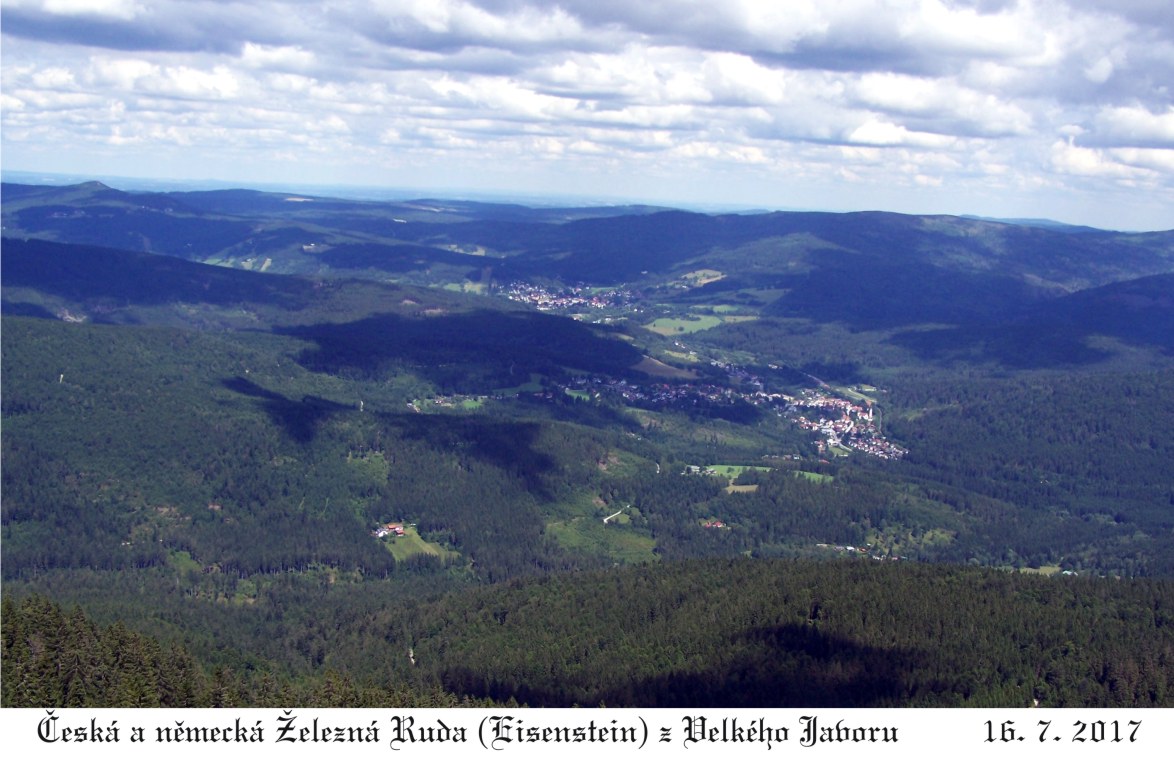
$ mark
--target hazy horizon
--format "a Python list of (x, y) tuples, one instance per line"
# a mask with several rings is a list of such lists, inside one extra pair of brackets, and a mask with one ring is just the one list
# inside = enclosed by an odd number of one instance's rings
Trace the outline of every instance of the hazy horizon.
[(1083, 222), (1040, 217), (999, 217), (973, 213), (903, 212), (879, 208), (840, 209), (693, 203), (670, 199), (644, 199), (613, 196), (579, 196), (567, 194), (537, 194), (518, 191), (447, 188), (415, 188), (382, 186), (297, 184), (293, 183), (243, 183), (210, 178), (186, 179), (105, 175), (98, 176), (2, 169), (0, 175), (1, 181), (25, 184), (65, 185), (96, 181), (116, 189), (129, 192), (178, 192), (240, 189), (266, 192), (299, 193), (350, 200), (395, 202), (425, 199), (510, 204), (537, 208), (552, 207), (595, 207), (648, 206), (710, 214), (751, 214), (781, 212), (805, 212), (839, 214), (876, 212), (922, 216), (952, 216), (1008, 223), (1040, 223), (1074, 227), (1088, 227), (1107, 231), (1133, 233), (1164, 232), (1173, 228), (1140, 229), (1097, 227)]

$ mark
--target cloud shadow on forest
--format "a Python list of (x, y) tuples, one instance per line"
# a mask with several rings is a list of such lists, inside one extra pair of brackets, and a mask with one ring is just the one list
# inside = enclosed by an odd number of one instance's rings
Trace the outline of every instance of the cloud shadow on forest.
[(260, 405), (270, 417), (273, 422), (281, 427), (297, 442), (306, 443), (314, 439), (320, 422), (338, 412), (353, 409), (349, 406), (309, 394), (300, 400), (293, 400), (272, 391), (268, 390), (241, 376), (222, 380), (222, 385), (231, 391), (260, 400)]
[[(590, 691), (572, 686), (520, 686), (510, 679), (500, 679), (462, 667), (449, 668), (442, 677), (447, 690), (469, 695), (480, 695), (499, 701), (515, 700), (535, 706), (589, 705), (667, 707), (862, 707), (898, 705), (909, 700), (906, 674), (925, 661), (925, 655), (913, 649), (876, 648), (822, 633), (816, 626), (794, 624), (748, 629), (734, 637), (728, 648), (717, 648), (708, 666), (695, 670), (678, 670), (651, 677), (639, 677), (626, 684)], [(935, 692), (944, 686), (933, 686)]]
[(425, 415), (405, 415), (396, 414), (380, 416), (383, 420), (397, 428), (402, 437), (424, 443), (441, 452), (464, 454), (498, 468), (523, 480), (528, 491), (539, 497), (549, 497), (541, 479), (542, 475), (554, 470), (559, 466), (550, 456), (535, 447), (543, 425), (538, 422), (489, 419), (479, 416)]
[(496, 388), (508, 388), (529, 382), (532, 374), (563, 374), (568, 368), (597, 373), (625, 374), (643, 358), (640, 352), (626, 343), (599, 335), (596, 329), (571, 320), (523, 311), (476, 310), (472, 312), (419, 317), (385, 313), (346, 323), (323, 323), (282, 328), (276, 332), (316, 343), (317, 347), (302, 352), (297, 362), (312, 370), (335, 374), (379, 377), (407, 370), (436, 384), (442, 391), (481, 394)]
[(735, 639), (733, 651), (742, 654), (727, 662), (717, 661), (713, 668), (691, 672), (675, 672), (635, 682), (630, 688), (639, 706), (654, 700), (659, 706), (802, 707), (859, 707), (893, 705), (903, 698), (903, 665), (917, 663), (921, 658), (916, 651), (907, 649), (886, 649), (864, 646), (851, 640), (828, 635), (811, 625), (790, 624), (748, 629)]

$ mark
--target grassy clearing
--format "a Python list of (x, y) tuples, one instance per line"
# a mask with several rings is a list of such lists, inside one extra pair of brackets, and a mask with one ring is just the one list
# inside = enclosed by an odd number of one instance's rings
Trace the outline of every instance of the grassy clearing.
[(188, 551), (173, 550), (168, 553), (168, 564), (178, 573), (197, 572), (201, 571), (203, 567), (199, 562), (195, 561)]
[(948, 529), (940, 528), (933, 528), (925, 531), (922, 536), (922, 545), (926, 547), (948, 545), (952, 543), (957, 533)]
[(598, 467), (613, 476), (627, 478), (643, 473), (652, 473), (658, 468), (657, 464), (640, 456), (621, 450), (613, 450), (608, 453), (606, 461)]
[(756, 305), (767, 305), (790, 293), (790, 289), (744, 289), (737, 292), (738, 299), (748, 301)]
[(700, 269), (683, 274), (678, 280), (689, 287), (700, 287), (721, 280), (725, 278), (725, 274), (719, 271), (711, 269)]
[(390, 466), (383, 453), (378, 451), (368, 451), (360, 454), (348, 453), (346, 460), (357, 475), (375, 485), (381, 484), (387, 481)]
[(695, 371), (687, 370), (674, 367), (653, 358), (645, 356), (641, 361), (632, 367), (632, 369), (656, 377), (689, 380), (695, 379), (697, 375)]
[(495, 389), (493, 393), (506, 396), (529, 393), (541, 392), (544, 388), (545, 376), (538, 373), (530, 373), (530, 382), (510, 388)]
[(746, 471), (768, 471), (772, 470), (770, 467), (762, 466), (732, 465), (722, 464), (720, 465), (711, 465), (706, 467), (706, 470), (714, 472), (717, 476), (723, 476), (732, 479), (736, 478)]
[(1024, 573), (1035, 574), (1046, 576), (1053, 576), (1061, 573), (1062, 569), (1059, 565), (1051, 565), (1049, 566), (1041, 566), (1037, 568), (1027, 567), (1019, 568), (1016, 570)]
[(628, 528), (629, 518), (624, 514), (605, 525), (599, 517), (578, 517), (569, 520), (547, 523), (546, 530), (562, 547), (594, 556), (607, 558), (620, 563), (639, 563), (655, 561), (657, 557), (654, 552), (655, 540)]
[(862, 402), (871, 405), (876, 404), (876, 400), (862, 393), (862, 387), (832, 387), (836, 392), (856, 402)]
[(804, 478), (810, 481), (818, 483), (829, 483), (834, 481), (834, 477), (829, 475), (805, 471), (794, 471), (796, 478)]
[(428, 542), (421, 537), (415, 527), (406, 526), (405, 535), (401, 537), (388, 537), (383, 540), (397, 562), (403, 561), (416, 555), (432, 555), (442, 559), (459, 556), (457, 552), (445, 549), (437, 543)]
[(746, 493), (752, 493), (758, 491), (758, 485), (754, 484), (748, 485), (739, 485), (733, 483), (739, 476), (747, 471), (771, 471), (771, 467), (721, 464), (708, 466), (703, 469), (705, 473), (728, 479), (729, 483), (725, 489), (727, 494)]
[(624, 412), (639, 422), (641, 426), (655, 433), (657, 440), (672, 448), (677, 441), (683, 446), (696, 447), (700, 442), (742, 453), (748, 453), (742, 457), (754, 457), (749, 453), (760, 453), (769, 449), (777, 443), (769, 432), (718, 420), (693, 419), (682, 413), (669, 410), (651, 411), (633, 407), (625, 407)]
[(695, 316), (691, 315), (683, 318), (659, 318), (651, 323), (645, 325), (646, 328), (661, 335), (668, 336), (693, 333), (710, 329), (721, 325), (723, 321), (720, 317), (709, 315)]
[(484, 406), (487, 398), (482, 396), (472, 397), (467, 397), (460, 395), (450, 397), (440, 396), (428, 399), (416, 399), (411, 402), (418, 411), (438, 413), (447, 410), (455, 410), (474, 411)]

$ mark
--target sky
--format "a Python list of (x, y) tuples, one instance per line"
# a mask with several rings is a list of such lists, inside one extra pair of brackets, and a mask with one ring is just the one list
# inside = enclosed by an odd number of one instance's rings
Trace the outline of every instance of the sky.
[(329, 0), (0, 0), (0, 160), (4, 170), (215, 181), (236, 185), (411, 187), (424, 193), (499, 192), (537, 198), (567, 196), (696, 206), (891, 211), (1053, 219), (1120, 230), (1174, 229), (1174, 5), (1165, 0)]

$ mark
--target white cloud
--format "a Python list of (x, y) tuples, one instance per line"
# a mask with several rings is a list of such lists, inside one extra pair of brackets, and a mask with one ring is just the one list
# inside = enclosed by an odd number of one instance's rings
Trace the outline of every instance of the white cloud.
[(241, 54), (241, 60), (244, 65), (251, 68), (275, 69), (301, 71), (310, 69), (315, 64), (315, 57), (313, 53), (298, 46), (275, 46), (263, 45), (252, 42), (245, 42)]
[(758, 105), (779, 105), (785, 101), (787, 91), (786, 82), (789, 75), (784, 70), (762, 66), (747, 55), (725, 52), (708, 54), (701, 65), (699, 79), (709, 94), (709, 100), (729, 104)]
[(7, 93), (0, 93), (0, 111), (21, 111), (26, 108), (26, 104), (22, 100)]
[(1050, 30), (1042, 30), (1034, 23), (1032, 3), (1017, 4), (997, 13), (982, 13), (972, 8), (948, 4), (937, 0), (920, 0), (920, 2), (900, 4), (904, 12), (899, 26), (900, 34), (903, 40), (922, 49), (957, 56), (1000, 60), (1025, 58), (1034, 61), (1045, 61), (1055, 54)]
[(236, 95), (240, 88), (238, 77), (226, 66), (217, 66), (210, 70), (182, 66), (163, 69), (161, 77), (150, 83), (161, 94), (197, 99), (220, 99), (231, 98)]
[(1148, 169), (1174, 177), (1174, 150), (1165, 149), (1121, 148), (1109, 149), (1109, 155), (1119, 162), (1130, 166)]
[(688, 159), (702, 159), (721, 162), (733, 162), (739, 164), (765, 164), (769, 162), (768, 158), (763, 150), (757, 146), (737, 145), (700, 141), (690, 141), (673, 147), (670, 152), (672, 156)]
[(861, 105), (887, 112), (921, 117), (923, 121), (939, 124), (946, 130), (952, 129), (975, 135), (1019, 135), (1029, 132), (1033, 118), (1022, 106), (1002, 100), (998, 96), (963, 86), (949, 79), (929, 78), (890, 73), (869, 73), (861, 76), (853, 88), (854, 96)]
[(851, 130), (844, 139), (850, 143), (877, 146), (914, 146), (940, 148), (948, 147), (955, 143), (955, 139), (949, 136), (920, 132), (910, 131), (903, 126), (883, 121), (871, 120)]
[(133, 19), (143, 11), (141, 4), (133, 0), (44, 0), (40, 3), (21, 0), (17, 2), (6, 2), (6, 5), (12, 5), (18, 7), (34, 7), (39, 6), (49, 13), (69, 16), (86, 15), (103, 16), (126, 20)]
[(1099, 113), (1094, 122), (1100, 139), (1110, 144), (1174, 148), (1174, 106), (1168, 107), (1165, 112), (1156, 114), (1143, 107), (1130, 106), (1106, 108)]
[(24, 105), (23, 109), (31, 115), (33, 109), (43, 112), (43, 116), (51, 119), (60, 117), (60, 112), (71, 111), (88, 111), (101, 106), (102, 99), (93, 95), (82, 93), (46, 91), (42, 90), (22, 90), (13, 93)]
[(1095, 83), (1100, 84), (1107, 82), (1114, 72), (1114, 66), (1112, 60), (1107, 56), (1103, 56), (1084, 68), (1084, 74), (1086, 78)]
[(459, 44), (477, 44), (501, 46), (524, 44), (546, 44), (579, 38), (584, 33), (578, 19), (558, 5), (520, 3), (511, 5), (504, 13), (464, 0), (377, 0), (370, 4), (373, 12), (383, 23), (382, 30), (370, 30), (375, 37), (405, 45), (430, 45), (427, 41), (446, 37)]
[(112, 88), (124, 91), (133, 91), (141, 79), (155, 75), (158, 71), (159, 67), (149, 61), (140, 59), (109, 59), (102, 57), (94, 57), (83, 76), (90, 85), (99, 88)]
[(73, 72), (63, 67), (51, 67), (35, 72), (32, 77), (32, 84), (37, 87), (52, 90), (73, 88), (76, 84)]
[(161, 66), (142, 59), (117, 59), (111, 60), (94, 58), (84, 75), (84, 79), (92, 86), (107, 87), (126, 94), (141, 96), (148, 95), (181, 98), (195, 100), (218, 100), (234, 97), (240, 89), (240, 79), (232, 69), (225, 65), (218, 65), (207, 69), (188, 66)]
[(1137, 168), (1116, 160), (1106, 151), (1092, 148), (1077, 146), (1072, 139), (1065, 141), (1057, 141), (1052, 146), (1051, 158), (1053, 167), (1062, 173), (1091, 177), (1105, 177), (1123, 179), (1136, 179), (1143, 173)]

